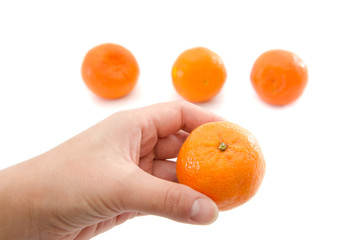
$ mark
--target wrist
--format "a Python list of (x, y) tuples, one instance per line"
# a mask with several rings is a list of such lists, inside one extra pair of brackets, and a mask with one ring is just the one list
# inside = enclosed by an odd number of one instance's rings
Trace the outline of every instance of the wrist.
[(30, 182), (25, 180), (26, 175), (22, 174), (20, 165), (15, 166), (11, 167), (0, 171), (0, 210), (1, 214), (0, 221), (0, 239), (10, 239), (14, 240), (21, 239), (35, 239), (32, 234), (34, 228), (32, 218), (32, 200), (28, 190), (33, 186)]

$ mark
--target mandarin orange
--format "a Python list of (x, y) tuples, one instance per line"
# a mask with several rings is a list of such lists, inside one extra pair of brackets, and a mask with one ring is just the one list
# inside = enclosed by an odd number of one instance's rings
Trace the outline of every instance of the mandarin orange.
[(86, 85), (92, 92), (100, 97), (108, 99), (114, 99), (122, 97), (132, 91), (136, 84), (139, 74), (139, 67), (135, 58), (131, 52), (125, 48), (119, 45), (110, 43), (106, 43), (97, 46), (89, 50), (85, 56), (82, 65), (81, 71), (83, 80)]
[(228, 210), (243, 204), (255, 195), (263, 179), (265, 171), (265, 161), (259, 145), (254, 136), (247, 130), (234, 123), (228, 122), (212, 122), (200, 126), (192, 131), (182, 146), (179, 152), (176, 164), (176, 170), (178, 181), (208, 196), (215, 201), (220, 210)]
[(172, 76), (173, 84), (176, 90), (182, 97), (191, 102), (204, 102), (210, 100), (218, 94), (222, 88), (226, 79), (226, 70), (222, 60), (215, 52), (203, 47), (197, 47), (195, 48), (189, 49), (181, 53), (173, 65), (172, 70)]
[(250, 77), (253, 86), (256, 92), (262, 100), (271, 105), (286, 105), (292, 103), (301, 96), (306, 86), (308, 79), (308, 73), (306, 65), (296, 54), (288, 51), (276, 49), (277, 50), (271, 50), (264, 53), (258, 57), (253, 66)]

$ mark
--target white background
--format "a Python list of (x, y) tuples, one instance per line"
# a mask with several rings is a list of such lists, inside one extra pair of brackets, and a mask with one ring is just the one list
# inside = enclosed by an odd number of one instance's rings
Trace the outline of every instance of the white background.
[[(220, 214), (219, 219), (211, 226), (191, 226), (152, 216), (142, 217), (128, 221), (95, 239), (254, 239), (362, 239), (362, 208), (361, 185), (362, 181), (361, 128), (362, 17), (360, 4), (356, 1), (160, 1), (11, 1), (1, 0), (0, 8), (0, 168), (4, 168), (37, 155), (55, 146), (115, 112), (160, 102), (181, 99), (173, 88), (171, 80), (171, 66), (181, 52), (189, 48), (199, 46), (207, 47), (220, 55), (225, 64), (228, 76), (222, 92), (212, 101), (200, 105), (250, 130), (257, 137), (265, 156), (268, 171), (257, 195), (245, 205)], [(268, 106), (259, 100), (250, 84), (249, 76), (253, 62), (263, 51), (279, 48), (294, 52), (304, 60), (309, 70), (309, 81), (303, 96), (292, 105), (280, 108)], [(126, 97), (113, 101), (106, 101), (98, 98), (88, 91), (81, 79), (80, 68), (84, 56), (91, 47), (106, 42), (117, 43), (127, 48), (135, 55), (140, 67), (140, 78), (134, 91)]]

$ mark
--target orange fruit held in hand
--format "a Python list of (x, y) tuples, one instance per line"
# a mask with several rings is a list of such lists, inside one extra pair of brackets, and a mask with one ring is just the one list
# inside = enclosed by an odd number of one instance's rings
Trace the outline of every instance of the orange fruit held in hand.
[(82, 77), (86, 85), (92, 92), (100, 97), (108, 99), (115, 99), (127, 95), (135, 87), (139, 74), (139, 69), (137, 61), (130, 51), (120, 45), (108, 43), (106, 44), (99, 45), (89, 50), (84, 59), (81, 70)]
[(283, 50), (271, 50), (262, 54), (254, 63), (251, 73), (251, 81), (256, 92), (263, 101), (272, 105), (286, 105), (293, 102), (301, 96), (306, 86), (308, 78), (308, 72), (305, 63), (295, 54), (291, 52)]
[(204, 102), (209, 100), (216, 96), (222, 88), (226, 78), (226, 71), (222, 59), (217, 54), (206, 48), (200, 47), (189, 49), (180, 54), (180, 55), (175, 62), (172, 68), (172, 76), (173, 84), (177, 92), (188, 101), (193, 102)]
[(254, 196), (260, 185), (263, 179), (265, 171), (265, 161), (259, 145), (253, 135), (247, 130), (231, 122), (214, 122), (202, 125), (192, 131), (180, 149), (176, 165), (176, 172), (179, 183), (187, 185), (196, 190), (208, 196), (215, 201), (220, 210), (227, 210), (238, 206), (244, 203)]

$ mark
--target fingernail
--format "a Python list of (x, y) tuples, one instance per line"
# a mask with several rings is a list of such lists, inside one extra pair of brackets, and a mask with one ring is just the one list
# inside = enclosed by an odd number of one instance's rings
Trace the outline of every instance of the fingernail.
[(216, 220), (218, 216), (218, 209), (215, 203), (210, 200), (202, 198), (198, 198), (193, 202), (190, 213), (190, 218), (194, 221), (200, 224), (210, 224)]

